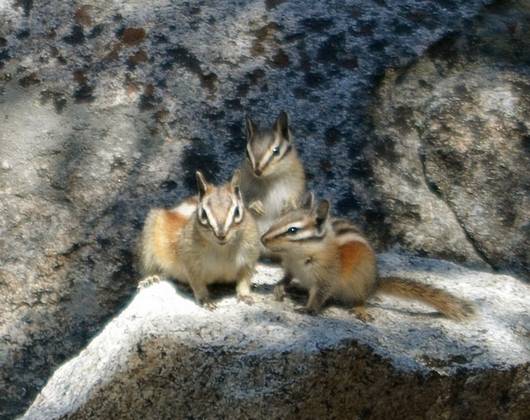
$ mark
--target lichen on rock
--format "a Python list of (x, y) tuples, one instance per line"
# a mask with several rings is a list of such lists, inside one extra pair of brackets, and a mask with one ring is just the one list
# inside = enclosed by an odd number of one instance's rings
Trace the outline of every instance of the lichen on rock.
[[(194, 192), (193, 171), (201, 168), (215, 182), (225, 181), (244, 156), (243, 116), (249, 112), (257, 121), (271, 122), (281, 108), (289, 112), (295, 140), (307, 170), (310, 187), (333, 201), (335, 212), (359, 221), (379, 250), (399, 246), (405, 251), (526, 274), (528, 257), (526, 171), (528, 143), (526, 117), (528, 80), (522, 64), (527, 58), (528, 2), (495, 1), (496, 7), (484, 8), (491, 0), (393, 0), (367, 1), (261, 0), (210, 2), (155, 2), (89, 0), (82, 2), (9, 1), (0, 3), (0, 297), (0, 417), (14, 417), (27, 407), (56, 368), (77, 353), (128, 303), (139, 280), (134, 261), (134, 245), (149, 207), (170, 206)], [(462, 150), (461, 140), (491, 137), (504, 148), (496, 154), (492, 141), (484, 151), (474, 143)], [(422, 83), (422, 66), (430, 66), (425, 72), (433, 86)], [(469, 162), (474, 159), (485, 172), (475, 171)], [(467, 115), (478, 117), (467, 126)], [(377, 105), (389, 115), (376, 114)]]

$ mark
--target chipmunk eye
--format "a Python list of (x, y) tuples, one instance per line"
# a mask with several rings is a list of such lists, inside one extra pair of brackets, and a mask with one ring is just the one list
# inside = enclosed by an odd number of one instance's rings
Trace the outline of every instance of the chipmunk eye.
[(206, 212), (202, 207), (199, 211), (199, 221), (204, 225), (208, 223), (208, 220)]
[(280, 147), (278, 146), (277, 146), (273, 148), (272, 151), (274, 155), (278, 155), (280, 151)]
[(234, 216), (236, 220), (240, 218), (241, 217), (241, 213), (240, 208), (238, 205), (235, 209), (234, 214)]
[(287, 230), (288, 233), (290, 234), (294, 234), (298, 232), (299, 228), (295, 227), (289, 227)]

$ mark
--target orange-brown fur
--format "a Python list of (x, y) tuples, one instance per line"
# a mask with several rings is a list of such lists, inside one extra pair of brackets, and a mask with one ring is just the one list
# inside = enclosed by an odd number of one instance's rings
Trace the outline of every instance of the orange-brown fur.
[[(145, 223), (140, 243), (141, 264), (145, 276), (166, 276), (190, 285), (197, 301), (210, 308), (214, 306), (209, 299), (207, 285), (219, 282), (236, 283), (238, 298), (250, 303), (250, 279), (259, 255), (260, 246), (257, 228), (251, 214), (243, 212), (244, 207), (239, 191), (239, 176), (237, 172), (230, 184), (218, 187), (205, 183), (201, 173), (201, 181), (200, 200), (196, 197), (189, 198), (173, 209), (154, 209), (150, 211)], [(198, 212), (208, 208), (207, 221), (201, 221)], [(242, 215), (235, 220), (236, 209), (240, 209)], [(146, 280), (141, 283), (146, 285), (152, 282)]]
[[(331, 221), (328, 215), (329, 203), (321, 203), (317, 209), (313, 206), (292, 211), (280, 218), (262, 237), (262, 242), (273, 251), (279, 253), (282, 259), (286, 275), (275, 291), (275, 295), (280, 298), (284, 295), (284, 288), (294, 276), (300, 284), (309, 291), (309, 298), (305, 307), (300, 309), (305, 312), (314, 313), (318, 312), (326, 301), (331, 298), (354, 305), (352, 311), (364, 321), (370, 318), (364, 307), (367, 300), (376, 293), (383, 293), (421, 301), (432, 306), (449, 318), (462, 319), (473, 313), (472, 305), (440, 289), (411, 280), (392, 277), (377, 277), (376, 254), (366, 239), (358, 230), (344, 221)], [(299, 229), (292, 234), (288, 234), (291, 227)]]
[(451, 294), (435, 287), (420, 283), (414, 280), (396, 277), (380, 277), (378, 285), (377, 292), (397, 296), (406, 299), (416, 299), (428, 304), (436, 309), (448, 317), (457, 320), (464, 319), (474, 312), (471, 304), (461, 299), (457, 298)]
[(341, 267), (340, 274), (342, 277), (346, 277), (353, 271), (354, 267), (358, 266), (363, 261), (370, 258), (373, 253), (366, 245), (360, 242), (349, 242), (345, 244), (338, 247), (339, 252), (340, 266)]

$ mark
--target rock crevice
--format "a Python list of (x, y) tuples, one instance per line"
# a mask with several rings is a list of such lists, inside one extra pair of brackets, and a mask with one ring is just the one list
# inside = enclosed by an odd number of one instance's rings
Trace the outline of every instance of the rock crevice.
[(495, 265), (490, 261), (486, 253), (481, 250), (480, 246), (467, 229), (464, 223), (459, 218), (457, 214), (451, 205), (451, 203), (445, 200), (438, 187), (434, 181), (429, 178), (426, 167), (426, 158), (424, 152), (420, 149), (419, 154), (418, 154), (422, 169), (425, 184), (429, 191), (438, 199), (442, 201), (451, 212), (456, 222), (460, 227), (462, 232), (470, 246), (474, 249), (476, 256), (481, 259), (484, 265), (491, 269), (496, 269)]

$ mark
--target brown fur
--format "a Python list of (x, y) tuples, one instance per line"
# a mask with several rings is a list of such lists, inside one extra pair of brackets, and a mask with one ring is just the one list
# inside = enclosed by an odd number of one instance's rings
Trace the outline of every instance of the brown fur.
[(458, 298), (447, 292), (429, 285), (423, 284), (413, 280), (395, 277), (381, 277), (378, 282), (377, 293), (382, 293), (396, 296), (407, 299), (414, 299), (428, 304), (436, 309), (447, 317), (456, 320), (462, 320), (471, 316), (474, 312), (472, 305), (468, 302)]
[[(257, 224), (260, 235), (264, 233), (275, 221), (279, 217), (289, 209), (296, 207), (305, 190), (306, 181), (304, 168), (295, 148), (295, 144), (289, 129), (287, 115), (282, 112), (276, 121), (270, 129), (260, 129), (247, 117), (247, 150), (250, 150), (241, 167), (241, 189), (246, 205), (252, 212)], [(278, 256), (268, 251), (265, 247), (261, 247), (261, 256), (278, 260)], [(280, 155), (267, 157), (276, 144), (281, 150)], [(258, 176), (256, 169), (260, 171)], [(277, 142), (278, 138), (283, 141)]]
[[(292, 277), (298, 278), (301, 286), (309, 291), (309, 299), (303, 311), (311, 313), (319, 312), (324, 303), (330, 298), (354, 305), (352, 310), (360, 319), (367, 320), (371, 317), (366, 311), (365, 302), (376, 293), (385, 293), (408, 299), (414, 299), (430, 305), (451, 319), (460, 320), (473, 314), (473, 309), (471, 304), (440, 289), (411, 280), (392, 277), (378, 278), (375, 253), (367, 240), (354, 225), (343, 219), (331, 219), (328, 213), (329, 203), (321, 201), (318, 207), (300, 208), (284, 215), (263, 235), (262, 241), (268, 248), (281, 255), (286, 275), (274, 294), (279, 297), (284, 296), (284, 288)], [(288, 233), (291, 227), (298, 228), (294, 233)]]
[[(154, 209), (150, 211), (145, 223), (140, 243), (140, 252), (143, 274), (147, 276), (155, 276), (159, 275), (173, 278), (191, 286), (197, 302), (213, 308), (207, 288), (211, 283), (235, 283), (238, 298), (248, 303), (252, 300), (250, 293), (250, 280), (259, 255), (259, 238), (257, 228), (252, 215), (244, 211), (244, 206), (239, 193), (239, 174), (236, 173), (230, 184), (218, 187), (206, 183), (200, 174), (200, 197), (190, 197), (172, 210)], [(199, 210), (207, 208), (211, 216), (202, 221)], [(150, 278), (141, 282), (140, 286), (152, 284)], [(235, 219), (236, 207), (241, 212), (239, 218)]]
[(354, 269), (357, 266), (364, 260), (370, 257), (371, 251), (366, 245), (360, 242), (350, 242), (338, 247), (339, 253), (340, 264), (341, 268), (340, 273), (341, 276), (348, 276)]
[(187, 221), (186, 217), (177, 212), (165, 211), (164, 214), (164, 220), (166, 230), (175, 232), (180, 230), (184, 225)]

